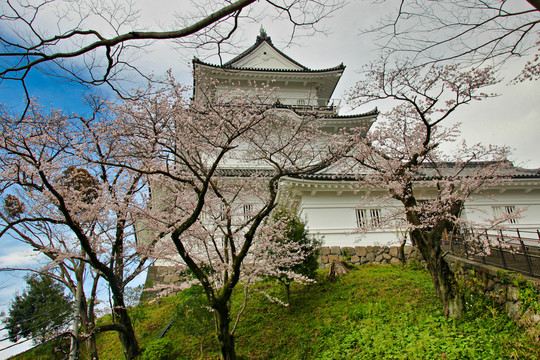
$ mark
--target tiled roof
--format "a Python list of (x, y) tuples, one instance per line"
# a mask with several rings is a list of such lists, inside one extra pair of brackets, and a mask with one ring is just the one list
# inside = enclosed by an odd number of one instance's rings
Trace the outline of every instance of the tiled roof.
[(360, 117), (375, 115), (378, 115), (379, 113), (378, 108), (376, 107), (372, 110), (364, 113), (358, 114), (341, 115), (337, 114), (333, 116), (332, 116), (328, 118), (335, 119), (344, 119)]
[(331, 68), (323, 69), (311, 69), (307, 68), (303, 69), (282, 69), (260, 68), (249, 68), (241, 67), (243, 68), (228, 66), (227, 67), (224, 65), (222, 66), (204, 62), (197, 58), (194, 58), (193, 61), (194, 64), (199, 64), (211, 67), (230, 70), (256, 71), (270, 72), (295, 73), (320, 73), (346, 69), (343, 63), (337, 66)]
[[(353, 181), (358, 179), (358, 177), (362, 177), (362, 174), (357, 175), (349, 174), (339, 174), (327, 172), (322, 172), (322, 173), (302, 175), (295, 175), (289, 177), (308, 180), (337, 181)], [(509, 178), (516, 179), (540, 179), (540, 169), (529, 169), (514, 167), (512, 165), (514, 172)], [(421, 169), (422, 173), (417, 180), (431, 180), (439, 178), (441, 177), (434, 172), (435, 166), (431, 164), (426, 164)], [(468, 164), (461, 173), (464, 178), (475, 173), (475, 169), (484, 166), (489, 165), (489, 162), (474, 162)], [(441, 170), (444, 174), (444, 168), (452, 169), (457, 164), (452, 162), (445, 162), (438, 167), (438, 170)], [(452, 175), (449, 171), (448, 176)]]
[[(192, 59), (194, 64), (199, 64), (217, 68), (236, 70), (260, 71), (277, 72), (311, 73), (319, 73), (346, 69), (343, 63), (335, 67), (324, 69), (311, 69), (299, 63), (275, 47), (272, 42), (270, 37), (262, 29), (260, 35), (258, 35), (254, 44), (243, 52), (222, 65), (217, 65), (204, 62), (197, 58)], [(256, 68), (234, 67), (233, 64), (247, 56), (255, 50), (262, 42), (265, 42), (281, 55), (289, 61), (298, 66), (302, 69), (282, 69)]]
[(305, 71), (311, 70), (299, 63), (282, 52), (274, 46), (271, 40), (271, 37), (267, 35), (265, 31), (261, 29), (260, 35), (257, 36), (255, 44), (254, 44), (243, 52), (224, 64), (223, 65), (224, 68), (231, 68), (232, 64), (242, 59), (248, 55), (256, 49), (261, 43), (265, 42), (269, 45), (275, 50), (282, 56), (296, 65), (300, 67)]

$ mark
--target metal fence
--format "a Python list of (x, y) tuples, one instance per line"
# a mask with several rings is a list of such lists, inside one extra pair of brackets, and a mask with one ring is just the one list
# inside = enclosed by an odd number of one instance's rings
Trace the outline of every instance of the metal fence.
[(540, 230), (521, 230), (517, 229), (492, 231), (473, 229), (467, 229), (457, 235), (447, 236), (443, 239), (443, 243), (453, 254), (486, 264), (493, 265), (505, 269), (519, 272), (532, 277), (540, 277)]

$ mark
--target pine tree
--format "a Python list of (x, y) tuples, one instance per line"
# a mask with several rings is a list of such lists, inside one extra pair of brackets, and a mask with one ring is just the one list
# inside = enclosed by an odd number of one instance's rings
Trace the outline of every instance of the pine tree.
[(16, 295), (10, 307), (8, 315), (4, 321), (11, 341), (15, 342), (22, 338), (33, 339), (35, 343), (40, 343), (52, 338), (57, 334), (65, 330), (69, 324), (72, 312), (70, 299), (64, 294), (63, 286), (50, 278), (43, 275), (38, 276), (31, 276), (26, 279), (27, 287), (21, 295)]

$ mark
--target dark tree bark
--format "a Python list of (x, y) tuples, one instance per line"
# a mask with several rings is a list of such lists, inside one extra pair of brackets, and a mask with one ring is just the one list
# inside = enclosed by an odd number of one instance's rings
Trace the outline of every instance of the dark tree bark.
[[(442, 245), (442, 236), (448, 221), (442, 221), (430, 228), (421, 228), (420, 215), (415, 211), (407, 211), (407, 220), (411, 223), (419, 227), (411, 231), (411, 238), (422, 255), (427, 264), (427, 268), (430, 273), (436, 292), (443, 306), (443, 311), (446, 317), (456, 318), (462, 316), (464, 309), (464, 301), (453, 273), (443, 256)], [(460, 208), (462, 204), (456, 204), (455, 209)], [(408, 202), (405, 202), (406, 208)]]
[(237, 358), (235, 350), (235, 343), (234, 334), (231, 334), (230, 329), (230, 301), (219, 301), (212, 306), (215, 311), (215, 317), (218, 333), (217, 335), (222, 355), (222, 360), (236, 360)]

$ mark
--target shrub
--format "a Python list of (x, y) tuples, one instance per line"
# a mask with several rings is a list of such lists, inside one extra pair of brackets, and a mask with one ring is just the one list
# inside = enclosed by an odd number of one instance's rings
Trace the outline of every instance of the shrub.
[(173, 344), (171, 340), (164, 338), (156, 339), (149, 343), (141, 357), (141, 360), (172, 360)]
[(321, 241), (314, 237), (309, 235), (305, 224), (300, 218), (284, 209), (277, 209), (273, 215), (274, 219), (286, 222), (284, 237), (273, 240), (282, 245), (295, 244), (296, 246), (294, 251), (297, 252), (299, 248), (305, 255), (302, 261), (293, 265), (280, 267), (281, 275), (277, 276), (277, 280), (285, 286), (287, 298), (287, 301), (290, 305), (290, 285), (293, 280), (287, 274), (288, 271), (312, 279), (316, 276), (316, 272), (319, 266), (318, 261), (319, 249), (321, 245)]

